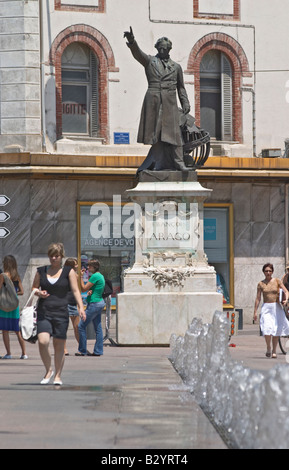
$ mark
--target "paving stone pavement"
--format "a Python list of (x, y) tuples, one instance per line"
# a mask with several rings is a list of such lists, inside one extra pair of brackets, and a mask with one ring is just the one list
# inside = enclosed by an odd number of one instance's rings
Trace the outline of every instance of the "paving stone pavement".
[[(60, 387), (39, 385), (44, 373), (38, 352), (38, 346), (27, 344), (28, 360), (19, 360), (20, 350), (15, 334), (10, 333), (13, 359), (0, 361), (0, 449), (109, 449), (114, 451), (128, 449), (162, 449), (175, 455), (174, 449), (182, 450), (201, 449), (226, 449), (227, 446), (206, 416), (196, 403), (169, 361), (169, 347), (121, 347), (105, 346), (103, 357), (75, 357), (76, 343), (70, 330), (67, 344), (70, 355), (66, 359), (62, 376), (64, 385)], [(4, 355), (4, 346), (0, 342), (0, 354)], [(88, 341), (91, 350), (94, 341)]]

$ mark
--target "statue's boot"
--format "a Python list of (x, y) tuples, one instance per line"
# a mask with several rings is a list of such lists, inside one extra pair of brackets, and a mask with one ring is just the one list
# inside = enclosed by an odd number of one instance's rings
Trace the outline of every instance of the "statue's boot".
[(185, 165), (184, 160), (183, 151), (183, 147), (170, 145), (170, 148), (171, 158), (173, 162), (175, 169), (179, 171), (189, 171), (189, 168)]

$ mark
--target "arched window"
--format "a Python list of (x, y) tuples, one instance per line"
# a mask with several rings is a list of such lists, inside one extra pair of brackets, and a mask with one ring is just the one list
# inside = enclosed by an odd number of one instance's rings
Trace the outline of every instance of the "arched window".
[[(108, 98), (108, 73), (120, 71), (115, 65), (113, 50), (108, 41), (102, 33), (89, 25), (77, 24), (69, 27), (60, 32), (53, 41), (50, 53), (50, 64), (55, 67), (56, 113), (56, 138), (60, 139), (63, 135), (73, 134), (76, 128), (77, 118), (81, 118), (81, 126), (77, 130), (78, 135), (96, 137), (102, 139), (105, 144), (109, 141)], [(69, 104), (75, 104), (75, 108), (68, 108), (64, 111), (83, 112), (83, 116), (75, 115), (73, 120), (63, 114), (63, 105), (66, 101)], [(87, 105), (87, 109), (77, 105)], [(62, 95), (63, 91), (65, 93), (64, 101)], [(61, 84), (64, 78), (64, 86)], [(74, 88), (73, 97), (71, 95)], [(65, 122), (63, 127), (63, 117)]]
[(217, 50), (211, 50), (204, 55), (201, 61), (200, 68), (200, 112), (201, 126), (209, 131), (211, 137), (217, 140), (233, 140), (232, 115), (233, 110), (232, 105), (232, 69), (229, 61), (225, 54)]
[(235, 39), (228, 35), (223, 33), (210, 33), (199, 39), (192, 49), (188, 61), (188, 66), (185, 72), (189, 74), (194, 74), (195, 96), (195, 115), (197, 124), (202, 123), (206, 128), (207, 122), (210, 127), (211, 136), (219, 140), (228, 140), (243, 143), (242, 102), (241, 91), (242, 81), (243, 77), (251, 77), (252, 74), (249, 69), (249, 64), (245, 53), (241, 45)]
[(97, 58), (91, 49), (84, 44), (76, 42), (71, 44), (64, 50), (61, 60), (62, 90), (62, 131), (63, 135), (84, 135), (93, 137), (97, 137), (98, 123), (98, 105), (97, 107), (98, 95)]

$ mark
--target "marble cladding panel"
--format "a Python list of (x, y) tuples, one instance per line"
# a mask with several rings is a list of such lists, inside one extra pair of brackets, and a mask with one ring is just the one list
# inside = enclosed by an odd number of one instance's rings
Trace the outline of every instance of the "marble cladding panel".
[(234, 253), (235, 257), (243, 257), (247, 258), (251, 257), (252, 246), (251, 242), (252, 238), (252, 224), (247, 222), (235, 222), (234, 233)]
[(114, 195), (115, 196), (120, 195), (122, 201), (128, 201), (129, 199), (128, 195), (126, 194), (126, 190), (134, 187), (134, 184), (126, 181), (79, 181), (78, 186), (78, 200), (83, 201), (112, 201)]
[(285, 202), (284, 185), (278, 185), (280, 186), (275, 186), (271, 187), (270, 192), (270, 201), (271, 221), (274, 222), (280, 223), (284, 223), (285, 215)]
[(49, 221), (54, 220), (56, 216), (55, 209), (55, 181), (49, 181), (33, 180), (31, 188), (31, 219), (36, 221), (37, 220), (42, 220)]
[(252, 241), (251, 239), (252, 250), (251, 254), (253, 258), (258, 257), (256, 258), (267, 256), (270, 260), (270, 257), (282, 256), (285, 252), (284, 239), (284, 224), (276, 224), (269, 222), (255, 222), (252, 227)]
[(77, 224), (76, 220), (74, 221), (68, 221), (58, 222), (55, 227), (55, 233), (54, 238), (55, 240), (63, 243), (65, 251), (67, 257), (77, 257)]
[(141, 345), (160, 344), (164, 345), (169, 344), (170, 338), (173, 332), (177, 335), (183, 335), (194, 317), (200, 318), (205, 323), (211, 323), (214, 312), (222, 309), (222, 295), (215, 293), (178, 294), (174, 293), (168, 294), (162, 294), (153, 292), (143, 294), (137, 293), (125, 293), (118, 295), (117, 334), (118, 340), (120, 344)]
[(71, 180), (69, 181), (58, 181), (55, 187), (55, 212), (60, 220), (71, 221), (76, 221), (77, 215), (77, 200), (78, 182)]
[(55, 221), (51, 220), (47, 221), (39, 220), (31, 221), (31, 255), (39, 255), (47, 252), (47, 248), (50, 243), (59, 240), (55, 240), (55, 229), (56, 225)]
[(205, 188), (214, 190), (212, 192), (205, 201), (205, 202), (209, 203), (214, 202), (232, 202), (232, 184), (230, 183), (222, 183), (209, 182), (201, 184)]
[(251, 184), (247, 183), (237, 183), (232, 186), (232, 200), (234, 203), (234, 213), (235, 225), (239, 222), (251, 222)]
[(252, 205), (252, 219), (256, 222), (270, 221), (270, 190), (267, 186), (252, 185), (252, 197), (251, 201)]

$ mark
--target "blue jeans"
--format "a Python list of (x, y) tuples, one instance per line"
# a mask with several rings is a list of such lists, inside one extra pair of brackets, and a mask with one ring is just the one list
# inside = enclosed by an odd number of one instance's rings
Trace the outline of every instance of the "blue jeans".
[(89, 303), (86, 310), (86, 321), (80, 320), (78, 327), (79, 333), (79, 352), (82, 354), (87, 355), (87, 341), (86, 328), (91, 321), (93, 322), (96, 335), (96, 340), (93, 353), (97, 355), (103, 355), (103, 333), (101, 323), (101, 313), (105, 305), (104, 299), (102, 301), (95, 303)]

